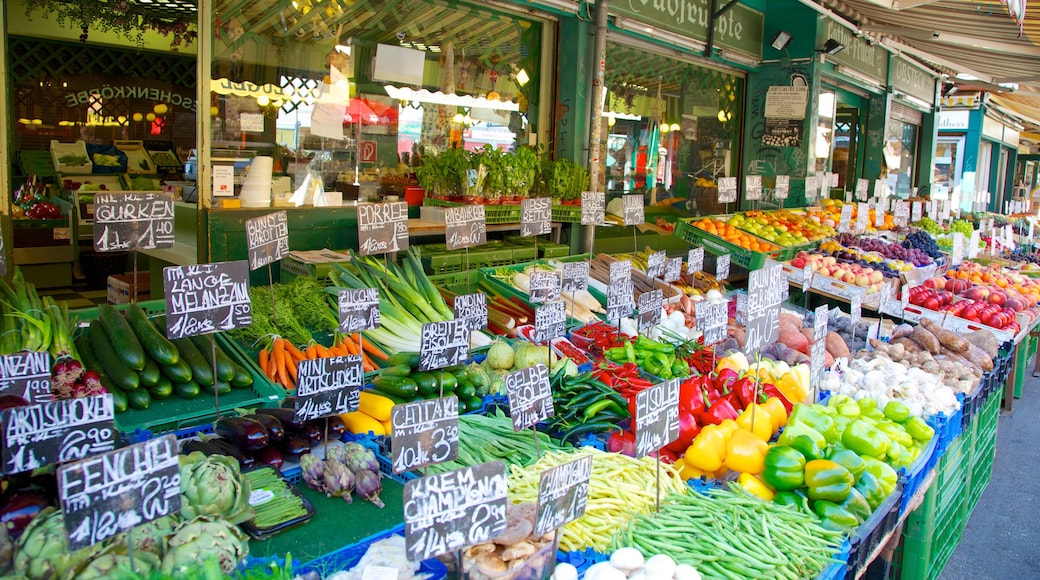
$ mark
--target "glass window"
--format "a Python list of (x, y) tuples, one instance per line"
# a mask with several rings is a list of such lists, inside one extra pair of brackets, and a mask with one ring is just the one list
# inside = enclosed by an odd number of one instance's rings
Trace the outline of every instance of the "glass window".
[(917, 154), (919, 126), (897, 119), (890, 119), (887, 126), (886, 144), (884, 150), (884, 157), (887, 173), (886, 182), (891, 191), (900, 196), (905, 198), (910, 196), (913, 183)]

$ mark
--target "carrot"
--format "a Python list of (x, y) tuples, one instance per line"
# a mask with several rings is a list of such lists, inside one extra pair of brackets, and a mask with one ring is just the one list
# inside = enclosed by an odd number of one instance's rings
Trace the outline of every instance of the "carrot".
[(371, 357), (367, 353), (363, 352), (361, 353), (362, 359), (364, 364), (366, 364), (371, 367), (371, 370), (376, 370), (379, 368)]
[(288, 357), (286, 367), (291, 381), (295, 383), (298, 379), (297, 368), (297, 362)]
[(360, 348), (356, 342), (354, 341), (352, 337), (348, 337), (344, 339), (343, 344), (349, 355), (355, 355), (360, 354)]
[(316, 348), (316, 344), (311, 344), (306, 348), (305, 352), (306, 358), (312, 360), (318, 358)]
[(328, 348), (322, 345), (316, 345), (316, 350), (318, 354), (319, 358), (328, 358), (332, 356), (329, 352)]
[(363, 342), (362, 347), (364, 351), (368, 353), (372, 358), (384, 361), (390, 357), (386, 354), (373, 345), (371, 341)]
[(293, 359), (297, 360), (303, 360), (305, 357), (295, 346), (288, 342), (286, 342), (284, 346), (286, 351)]
[(351, 354), (348, 341), (344, 340), (339, 344), (332, 348), (330, 348), (330, 352), (336, 356), (347, 356)]
[(288, 382), (285, 367), (285, 357), (284, 340), (280, 339), (275, 341), (273, 354), (276, 368), (276, 378), (283, 386), (287, 386)]
[(258, 360), (259, 366), (266, 375), (268, 373), (268, 369), (269, 357), (270, 353), (266, 348), (262, 348), (259, 353)]

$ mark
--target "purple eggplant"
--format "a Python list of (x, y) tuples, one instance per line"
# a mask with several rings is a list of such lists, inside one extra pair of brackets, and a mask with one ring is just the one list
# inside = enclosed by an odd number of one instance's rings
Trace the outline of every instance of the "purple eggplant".
[(215, 423), (215, 434), (234, 443), (244, 450), (249, 451), (259, 450), (267, 446), (271, 439), (263, 424), (255, 420), (242, 417), (222, 417)]
[(253, 456), (257, 465), (269, 465), (280, 471), (284, 462), (283, 456), (279, 450), (271, 445), (253, 453)]
[(285, 432), (280, 420), (278, 418), (271, 415), (257, 414), (251, 414), (244, 417), (255, 420), (264, 425), (272, 442), (280, 441), (284, 438)]
[(306, 438), (294, 433), (287, 435), (282, 441), (278, 443), (278, 447), (284, 456), (294, 459), (296, 459), (303, 455), (311, 452), (311, 447), (310, 443)]
[(254, 414), (272, 416), (278, 419), (285, 430), (300, 430), (304, 427), (304, 423), (296, 420), (295, 416), (295, 412), (292, 408), (279, 407), (275, 408), (265, 408), (257, 409)]

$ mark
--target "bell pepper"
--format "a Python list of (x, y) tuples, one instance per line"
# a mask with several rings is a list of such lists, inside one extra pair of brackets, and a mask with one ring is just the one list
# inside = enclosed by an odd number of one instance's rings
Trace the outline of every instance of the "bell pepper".
[(716, 472), (722, 467), (726, 452), (726, 434), (715, 425), (708, 425), (703, 428), (683, 455), (684, 463), (689, 466), (708, 472)]
[(789, 423), (799, 423), (811, 427), (821, 434), (829, 443), (838, 440), (838, 432), (835, 424), (835, 420), (831, 413), (831, 410), (818, 404), (812, 405), (797, 405), (789, 418)]
[(774, 384), (765, 384), (762, 389), (762, 393), (770, 398), (776, 398), (781, 402), (789, 415), (793, 409), (794, 405)]
[(821, 520), (821, 525), (825, 528), (839, 531), (850, 532), (860, 524), (860, 521), (850, 512), (836, 503), (825, 500), (813, 501), (813, 507), (814, 511)]
[(809, 393), (808, 384), (809, 386), (808, 375), (803, 383), (799, 374), (794, 370), (805, 365), (797, 365), (773, 382), (777, 389), (790, 401), (794, 403), (800, 403), (805, 401)]
[(773, 433), (777, 432), (787, 424), (788, 412), (780, 399), (775, 397), (770, 397), (759, 404), (768, 411), (772, 420), (771, 427)]
[(800, 435), (805, 435), (812, 439), (818, 448), (825, 448), (828, 444), (824, 436), (814, 429), (802, 423), (797, 423), (790, 420), (778, 440), (778, 445), (790, 445), (795, 438)]
[(878, 421), (877, 427), (894, 443), (898, 443), (905, 447), (913, 446), (914, 440), (900, 424), (888, 420)]
[(734, 432), (727, 442), (725, 459), (724, 464), (729, 470), (742, 473), (759, 474), (763, 472), (764, 459), (769, 449), (767, 443), (752, 433), (741, 429)]
[(775, 494), (774, 503), (800, 511), (807, 513), (812, 512), (808, 504), (808, 500), (803, 494), (793, 491), (780, 491)]
[(738, 477), (737, 482), (745, 491), (766, 501), (773, 501), (775, 497), (775, 493), (770, 489), (759, 479), (755, 476), (749, 473), (743, 473)]
[(707, 379), (704, 377), (691, 377), (680, 383), (680, 414), (687, 414), (695, 416), (700, 414), (705, 408), (705, 403), (701, 389), (704, 383)]
[(865, 397), (857, 402), (861, 411), (861, 415), (869, 416), (873, 416), (875, 417), (881, 414), (877, 407), (877, 402), (869, 397)]
[(733, 387), (740, 379), (738, 372), (730, 368), (723, 368), (717, 372), (718, 374), (714, 381), (714, 387), (720, 391), (728, 392), (733, 390)]
[(862, 457), (865, 467), (865, 473), (870, 473), (880, 481), (886, 497), (892, 493), (896, 486), (898, 481), (898, 474), (892, 467), (885, 463), (872, 457)]
[(865, 498), (858, 490), (853, 487), (844, 501), (840, 502), (839, 505), (854, 515), (861, 523), (870, 517), (873, 509)]
[(912, 454), (910, 451), (897, 442), (892, 441), (888, 449), (884, 461), (896, 469), (909, 467), (913, 463)]
[(926, 442), (930, 441), (934, 435), (934, 429), (919, 417), (911, 417), (904, 425), (908, 433), (914, 440)]
[(852, 474), (845, 468), (838, 463), (828, 460), (814, 460), (806, 463), (805, 472), (805, 484), (808, 489), (808, 497), (813, 500), (827, 500), (837, 502), (843, 501), (848, 495), (854, 481)]
[(864, 471), (856, 483), (854, 487), (866, 500), (872, 511), (876, 509), (886, 500), (887, 496), (880, 480), (869, 471)]
[(768, 441), (772, 434), (772, 425), (773, 421), (768, 410), (759, 405), (753, 403), (741, 413), (735, 420), (740, 428), (753, 434), (764, 442)]
[(836, 408), (838, 414), (844, 417), (851, 418), (857, 418), (862, 414), (859, 405), (853, 401), (840, 404)]
[(910, 417), (910, 411), (906, 404), (896, 401), (889, 401), (885, 406), (883, 412), (886, 418), (887, 418), (898, 423), (905, 423)]
[(731, 419), (727, 419), (722, 422), (718, 426), (719, 431), (722, 432), (727, 439), (735, 432), (740, 429), (738, 425), (737, 425), (736, 421)]
[(634, 347), (638, 350), (656, 352), (666, 354), (674, 354), (676, 348), (672, 345), (656, 341), (644, 336), (640, 336), (636, 339)]
[(804, 477), (804, 472), (806, 461), (800, 452), (790, 447), (778, 445), (769, 448), (765, 455), (762, 474), (763, 480), (772, 488), (781, 491), (794, 490), (803, 486), (805, 482)]
[(677, 440), (665, 446), (670, 451), (681, 454), (686, 450), (700, 432), (701, 428), (698, 424), (695, 417), (691, 414), (680, 412), (679, 419), (679, 436)]
[(805, 461), (810, 461), (818, 459), (825, 459), (825, 454), (813, 438), (808, 435), (802, 434), (794, 437), (788, 442), (788, 446), (797, 451), (803, 456)]
[(697, 419), (702, 425), (707, 424), (718, 424), (727, 419), (735, 419), (739, 417), (739, 414), (728, 398), (722, 397), (712, 403), (709, 408), (702, 413)]
[(745, 355), (742, 352), (738, 351), (720, 359), (719, 360), (716, 366), (716, 370), (720, 373), (725, 369), (729, 369), (738, 372), (748, 368), (750, 364)]
[(757, 402), (757, 388), (754, 380), (748, 377), (743, 377), (732, 384), (732, 391), (735, 392), (742, 408), (745, 408), (753, 403)]
[(859, 480), (865, 470), (865, 465), (862, 459), (853, 451), (843, 448), (836, 447), (829, 452), (827, 458), (844, 467), (852, 474), (855, 481)]
[(691, 372), (689, 365), (684, 359), (676, 358), (671, 365), (671, 370), (673, 377), (680, 377), (684, 378), (690, 376)]
[(841, 441), (844, 446), (862, 456), (867, 456), (882, 459), (886, 456), (890, 443), (890, 439), (876, 427), (872, 425), (865, 419), (858, 419), (849, 423), (842, 434)]

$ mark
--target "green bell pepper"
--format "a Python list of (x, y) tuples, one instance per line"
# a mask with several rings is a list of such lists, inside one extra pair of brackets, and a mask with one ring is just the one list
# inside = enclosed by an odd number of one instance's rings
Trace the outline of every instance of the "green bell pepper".
[(912, 446), (914, 440), (906, 431), (902, 425), (887, 420), (878, 423), (878, 428), (894, 443), (898, 443), (904, 447)]
[(839, 505), (851, 513), (859, 519), (861, 523), (870, 517), (873, 509), (865, 498), (854, 486), (850, 491), (849, 495)]
[(872, 511), (886, 501), (887, 495), (880, 480), (872, 473), (868, 471), (864, 471), (857, 482), (854, 487), (866, 500)]
[(884, 462), (871, 457), (862, 457), (865, 467), (865, 474), (869, 473), (876, 477), (879, 481), (886, 497), (891, 494), (894, 490), (898, 481), (898, 476), (896, 471), (890, 466)]
[(843, 415), (838, 414), (833, 417), (835, 426), (834, 429), (836, 435), (835, 439), (831, 440), (834, 444), (840, 442), (842, 435), (850, 422), (860, 419), (862, 417), (854, 419)]
[(805, 484), (804, 473), (806, 459), (799, 451), (791, 447), (777, 445), (770, 448), (765, 455), (762, 476), (763, 481), (773, 489), (779, 491), (790, 491), (801, 487)]
[(858, 454), (850, 450), (843, 448), (833, 448), (826, 458), (843, 466), (852, 474), (855, 481), (859, 480), (865, 470), (865, 464)]
[(877, 403), (875, 400), (868, 397), (863, 397), (865, 398), (859, 400), (858, 404), (861, 410), (861, 413), (865, 415), (877, 410)]
[(821, 405), (816, 404), (812, 405), (800, 405), (796, 406), (788, 422), (790, 423), (801, 424), (813, 428), (823, 436), (827, 442), (832, 442), (838, 440), (838, 432), (836, 428), (834, 416), (832, 410)]
[(691, 375), (691, 372), (688, 364), (685, 359), (677, 358), (672, 362), (671, 368), (673, 377), (687, 377)]
[(927, 442), (931, 440), (934, 435), (934, 429), (919, 417), (911, 417), (904, 425), (909, 435), (915, 440)]
[[(815, 443), (818, 448), (822, 449), (826, 447), (828, 443), (824, 436), (813, 428), (801, 423), (792, 423), (789, 418), (788, 424), (785, 427), (779, 438), (777, 444), (785, 446), (789, 446), (794, 439), (802, 435), (809, 437)], [(795, 410), (799, 409), (802, 405), (796, 405)]]
[(852, 474), (844, 467), (834, 461), (826, 460), (815, 460), (807, 463), (805, 467), (804, 477), (808, 492), (808, 497), (813, 500), (827, 500), (835, 502), (845, 501), (854, 482)]
[(667, 354), (674, 354), (675, 350), (674, 345), (656, 341), (640, 335), (635, 342), (635, 348), (639, 350), (650, 351)]
[(905, 423), (910, 417), (910, 411), (907, 405), (897, 401), (889, 401), (884, 408), (884, 414), (886, 418), (898, 423)]
[(837, 408), (838, 413), (842, 416), (850, 418), (858, 418), (862, 413), (859, 405), (854, 402), (841, 403)]
[(814, 511), (821, 520), (821, 524), (825, 528), (837, 531), (850, 532), (861, 523), (854, 515), (844, 508), (833, 502), (825, 500), (818, 500), (813, 503)]
[(890, 444), (889, 438), (876, 427), (872, 425), (863, 418), (851, 422), (843, 432), (841, 441), (845, 447), (863, 456), (875, 457), (880, 459), (885, 457)]
[(804, 461), (810, 461), (818, 459), (824, 459), (825, 455), (821, 448), (811, 436), (804, 434), (795, 436), (789, 443), (788, 446), (798, 451), (804, 457)]
[(912, 452), (897, 442), (893, 441), (890, 445), (887, 455), (887, 459), (886, 463), (897, 469), (910, 467), (913, 463), (914, 459)]
[(804, 495), (799, 492), (793, 491), (780, 491), (776, 493), (773, 501), (777, 504), (807, 513), (811, 513), (811, 509), (808, 503), (808, 499)]

